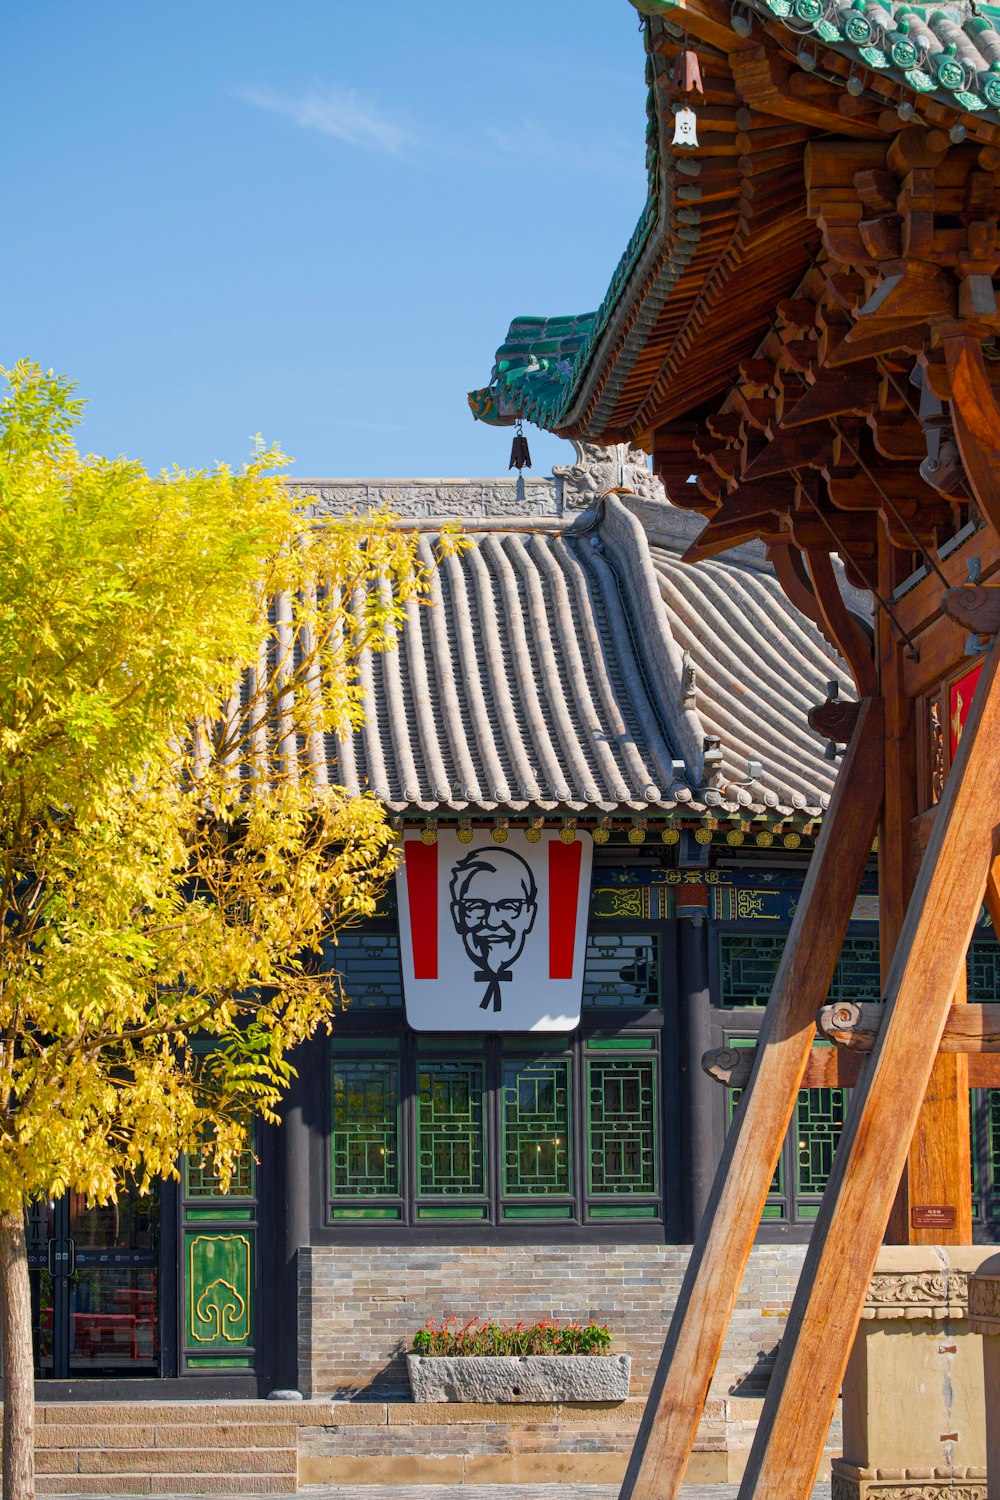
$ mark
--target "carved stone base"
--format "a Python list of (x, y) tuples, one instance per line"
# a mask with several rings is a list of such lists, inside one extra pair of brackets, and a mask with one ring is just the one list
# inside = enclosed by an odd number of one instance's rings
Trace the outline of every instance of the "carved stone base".
[(834, 1458), (832, 1465), (831, 1500), (987, 1500), (987, 1481), (985, 1469), (964, 1469), (924, 1471), (918, 1470), (883, 1470), (875, 1468), (862, 1468)]
[(842, 1456), (833, 1463), (833, 1500), (918, 1500), (938, 1496), (952, 1500), (987, 1500), (987, 1456), (982, 1337), (969, 1325), (969, 1279), (995, 1251), (990, 1247), (901, 1246), (881, 1248), (843, 1385), (844, 1438)]

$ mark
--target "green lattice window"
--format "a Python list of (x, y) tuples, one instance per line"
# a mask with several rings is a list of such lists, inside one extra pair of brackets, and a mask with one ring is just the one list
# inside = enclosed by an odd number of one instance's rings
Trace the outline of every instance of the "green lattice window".
[(399, 1103), (399, 1064), (394, 1060), (367, 1060), (356, 1058), (334, 1062), (332, 1077), (331, 1186), (333, 1196), (363, 1198), (396, 1196), (399, 1192), (398, 1165)]
[(967, 958), (968, 1000), (977, 1003), (990, 1003), (1000, 999), (1000, 945), (994, 935), (972, 939)]
[(881, 998), (880, 948), (877, 935), (861, 936), (848, 934), (844, 939), (827, 998), (827, 1003), (850, 1002), (878, 1002)]
[(595, 1197), (651, 1195), (657, 1192), (657, 1095), (656, 1060), (651, 1057), (587, 1058), (588, 1190)]
[(484, 1067), (482, 1061), (420, 1061), (417, 1080), (417, 1191), (420, 1196), (440, 1198), (481, 1195), (485, 1192)]
[[(188, 1198), (216, 1198), (226, 1196), (223, 1192), (221, 1178), (211, 1165), (211, 1157), (206, 1160), (187, 1157), (185, 1161), (185, 1193)], [(230, 1183), (228, 1197), (252, 1197), (254, 1193), (254, 1162), (251, 1150), (247, 1149), (240, 1153)]]
[(583, 987), (583, 1003), (585, 1007), (641, 1008), (659, 1005), (659, 969), (658, 938), (652, 934), (620, 934), (599, 932), (589, 934), (587, 941)]
[[(785, 1215), (784, 1193), (785, 1189), (785, 1154), (784, 1149), (779, 1157), (762, 1216), (765, 1220), (783, 1219)], [(729, 1095), (728, 1124), (731, 1125), (743, 1093), (743, 1089), (731, 1089)], [(728, 1045), (737, 1048), (753, 1048), (756, 1044), (756, 1038), (729, 1038)]]
[(186, 1198), (195, 1199), (234, 1198), (253, 1197), (255, 1192), (255, 1164), (251, 1141), (248, 1137), (248, 1145), (239, 1154), (230, 1182), (228, 1194), (224, 1193), (221, 1179), (214, 1167), (212, 1156), (186, 1156), (184, 1162), (184, 1190)]
[(503, 1188), (504, 1195), (540, 1197), (569, 1194), (571, 1190), (570, 1117), (570, 1059), (554, 1058), (537, 1061), (504, 1061), (503, 1066), (502, 1098)]
[[(792, 1223), (815, 1218), (832, 1167), (834, 1156), (842, 1131), (847, 1102), (847, 1091), (837, 1088), (800, 1089), (793, 1123), (782, 1149), (771, 1185), (763, 1217), (770, 1220), (786, 1219)], [(734, 1089), (729, 1094), (729, 1122), (735, 1115), (742, 1090)], [(734, 1047), (753, 1047), (757, 1043), (754, 1037), (729, 1038), (728, 1045)], [(790, 1180), (792, 1187), (790, 1199), (786, 1197), (786, 1184)]]
[(796, 1189), (798, 1218), (814, 1218), (833, 1165), (834, 1155), (842, 1133), (846, 1104), (846, 1091), (839, 1088), (812, 1088), (800, 1090), (796, 1114)]
[(340, 933), (337, 945), (327, 944), (324, 949), (324, 963), (341, 975), (346, 1010), (401, 1009), (403, 1005), (402, 979), (398, 936), (392, 932), (357, 930)]
[[(720, 1004), (727, 1008), (762, 1007), (767, 1003), (780, 962), (787, 935), (750, 932), (724, 932), (719, 934), (719, 974)], [(877, 937), (849, 935), (845, 938), (828, 995), (829, 1001), (877, 1001), (881, 994), (879, 950)]]
[(972, 1184), (974, 1213), (980, 1224), (992, 1226), (991, 1237), (995, 1237), (997, 1222), (1000, 1218), (1000, 1089), (970, 1091), (970, 1099)]

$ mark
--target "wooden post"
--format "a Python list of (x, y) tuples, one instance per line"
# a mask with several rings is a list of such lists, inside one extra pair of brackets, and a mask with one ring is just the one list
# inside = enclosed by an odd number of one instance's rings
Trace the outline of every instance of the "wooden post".
[(622, 1488), (620, 1500), (676, 1500), (740, 1285), (810, 1054), (817, 1012), (827, 995), (880, 814), (883, 780), (883, 721), (881, 699), (864, 701), (855, 733), (842, 766), (762, 1024), (755, 1065), (731, 1128), (690, 1260)]
[[(909, 1213), (908, 1244), (930, 1244), (967, 1245), (972, 1243), (972, 1212), (969, 1072), (968, 1055), (955, 1053), (939, 1053), (934, 1064), (909, 1151), (907, 1168)], [(968, 1000), (964, 966), (951, 1003), (963, 1004)]]
[(966, 728), (941, 802), (894, 959), (885, 996), (886, 1015), (876, 1046), (855, 1090), (842, 1137), (810, 1244), (740, 1492), (741, 1500), (804, 1500), (811, 1492), (893, 1197), (931, 1074), (995, 854), (1000, 813), (1000, 687), (1000, 652), (994, 647), (986, 661)]
[[(878, 869), (879, 877), (879, 934), (882, 989), (884, 993), (895, 950), (900, 937), (917, 870), (912, 854), (912, 825), (917, 811), (917, 764), (913, 701), (904, 687), (903, 643), (885, 610), (877, 612), (876, 623), (879, 674), (885, 714), (885, 797), (879, 833)], [(908, 1168), (904, 1166), (886, 1233), (888, 1243), (909, 1243), (910, 1200)], [(879, 590), (883, 598), (891, 598), (898, 581), (899, 561), (884, 528), (880, 528), (878, 566)]]
[[(936, 1059), (886, 1232), (889, 1244), (969, 1244), (972, 1236), (972, 1211), (968, 1076), (968, 1061), (960, 1056), (942, 1056)], [(886, 795), (879, 842), (879, 910), (883, 989), (887, 980), (920, 861), (914, 851), (914, 819), (921, 807), (917, 799), (917, 729), (914, 703), (905, 685), (904, 643), (884, 611), (877, 618), (879, 664), (886, 725)], [(899, 581), (900, 559), (883, 531), (879, 554), (879, 591), (889, 598)], [(960, 1004), (966, 997), (964, 972), (953, 1000)]]

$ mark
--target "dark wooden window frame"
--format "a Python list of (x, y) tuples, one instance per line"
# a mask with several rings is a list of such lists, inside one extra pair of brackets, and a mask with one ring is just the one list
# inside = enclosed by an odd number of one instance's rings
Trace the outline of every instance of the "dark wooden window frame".
[[(419, 1056), (469, 1058), (470, 1048), (457, 1046), (454, 1033), (412, 1033), (401, 1010), (347, 1009), (334, 1020), (333, 1039), (371, 1040), (371, 1048), (350, 1053), (359, 1058), (387, 1055), (378, 1048), (398, 1039), (402, 1077), (400, 1160), (402, 1221), (372, 1219), (334, 1220), (331, 1216), (331, 1169), (329, 1128), (311, 1131), (312, 1237), (313, 1244), (366, 1243), (404, 1244), (477, 1243), (673, 1243), (680, 1242), (687, 1217), (681, 1169), (680, 1071), (676, 931), (672, 920), (591, 919), (588, 933), (656, 933), (660, 944), (660, 1006), (638, 1009), (588, 1007), (562, 1052), (543, 1033), (538, 1036), (537, 1054), (572, 1056), (573, 1218), (548, 1221), (500, 1219), (500, 1069), (502, 1057), (532, 1055), (531, 1035), (485, 1037), (488, 1219), (420, 1221), (415, 1216), (415, 1072)], [(655, 1220), (628, 1218), (588, 1220), (585, 1208), (586, 1130), (583, 1093), (588, 1040), (651, 1038), (658, 1061), (659, 1113), (657, 1120), (661, 1217)], [(323, 1110), (313, 1116), (329, 1122), (332, 1105), (331, 1043), (325, 1039), (315, 1049), (317, 1062), (322, 1051), (322, 1079), (313, 1072), (312, 1089), (322, 1088)], [(366, 923), (366, 931), (398, 934), (396, 920), (384, 919)]]

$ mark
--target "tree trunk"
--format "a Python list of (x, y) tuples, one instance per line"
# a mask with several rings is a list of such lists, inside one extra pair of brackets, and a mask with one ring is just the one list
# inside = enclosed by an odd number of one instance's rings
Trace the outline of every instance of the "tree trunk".
[(2, 1331), (2, 1357), (4, 1388), (2, 1466), (3, 1500), (34, 1500), (34, 1387), (30, 1289), (23, 1207), (0, 1210), (0, 1327)]

